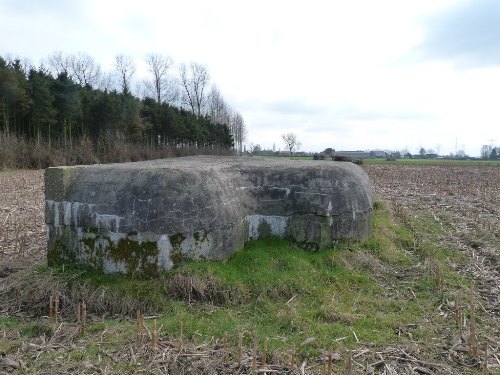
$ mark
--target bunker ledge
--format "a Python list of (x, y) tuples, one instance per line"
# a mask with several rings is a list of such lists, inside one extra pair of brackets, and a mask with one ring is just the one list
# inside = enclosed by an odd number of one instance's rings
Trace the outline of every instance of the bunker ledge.
[(369, 179), (363, 170), (353, 163), (224, 157), (199, 156), (131, 163), (49, 168), (45, 172), (45, 218), (48, 230), (48, 265), (80, 264), (108, 273), (120, 272), (135, 276), (155, 277), (160, 271), (170, 269), (184, 259), (223, 259), (243, 247), (246, 241), (271, 236), (288, 238), (311, 250), (322, 250), (339, 239), (363, 240), (369, 236), (371, 226), (372, 190)]

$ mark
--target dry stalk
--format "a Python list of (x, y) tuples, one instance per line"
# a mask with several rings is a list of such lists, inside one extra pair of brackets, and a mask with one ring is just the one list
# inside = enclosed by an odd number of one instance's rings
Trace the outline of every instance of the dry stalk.
[(240, 333), (238, 339), (238, 362), (239, 366), (241, 366), (242, 352), (242, 351), (243, 333)]
[(155, 349), (157, 348), (158, 344), (158, 339), (157, 322), (155, 318), (153, 321), (152, 339), (152, 348)]
[(253, 371), (255, 371), (257, 367), (257, 351), (258, 339), (257, 335), (254, 335), (253, 350), (252, 367)]
[(180, 328), (179, 345), (179, 352), (182, 352), (183, 348), (183, 323), (181, 320), (180, 324)]
[(461, 334), (463, 327), (463, 318), (461, 306), (461, 301), (460, 294), (457, 294), (455, 302), (455, 318), (457, 326)]
[(54, 318), (55, 323), (58, 323), (59, 306), (59, 297), (56, 297), (55, 300), (54, 305), (55, 303), (55, 310), (54, 314), (55, 320)]
[(330, 375), (332, 371), (332, 353), (331, 350), (328, 354), (327, 369), (327, 375)]
[(227, 334), (225, 331), (223, 339), (223, 363), (226, 364), (228, 359), (227, 346)]
[(347, 357), (346, 366), (347, 374), (350, 375), (352, 374), (353, 364), (352, 358), (352, 354), (351, 350), (347, 350)]
[(78, 302), (76, 312), (76, 320), (78, 325), (80, 326), (81, 324), (81, 304), (82, 303)]
[(290, 365), (291, 370), (293, 373), (295, 366), (295, 346), (292, 346), (291, 356)]
[(268, 344), (268, 339), (266, 336), (264, 339), (264, 344), (262, 358), (262, 368), (266, 368), (266, 364)]
[(136, 315), (136, 338), (137, 342), (141, 347), (143, 344), (143, 318), (141, 314), (140, 310), (137, 310)]
[(85, 331), (86, 325), (86, 317), (87, 311), (86, 304), (83, 300), (81, 303), (81, 307), (80, 326), (80, 331), (82, 335)]
[(489, 373), (488, 368), (488, 343), (485, 344), (484, 356), (483, 371), (483, 375), (487, 375)]
[(471, 301), (470, 323), (469, 324), (469, 351), (472, 356), (477, 357), (478, 353), (478, 343), (476, 333), (476, 327), (475, 310), (475, 306), (473, 302)]
[(49, 298), (49, 319), (52, 323), (53, 319), (53, 309), (54, 297), (51, 295)]
[(18, 254), (20, 254), (19, 237), (19, 233), (20, 231), (18, 222), (16, 222), (15, 231), (15, 249)]

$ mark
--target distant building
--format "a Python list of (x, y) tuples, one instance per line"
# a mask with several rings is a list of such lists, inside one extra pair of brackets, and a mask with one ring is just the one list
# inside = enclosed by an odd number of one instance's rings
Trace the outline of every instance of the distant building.
[(371, 153), (370, 152), (360, 151), (335, 151), (333, 156), (349, 158), (353, 160), (367, 159), (371, 157)]
[(371, 157), (376, 158), (384, 158), (388, 155), (387, 154), (385, 151), (377, 150), (373, 150), (375, 151), (370, 151), (370, 153)]
[(262, 151), (257, 151), (256, 150), (255, 155), (260, 156), (273, 156), (277, 153), (271, 150), (260, 150)]
[(333, 156), (334, 152), (335, 154), (335, 149), (331, 148), (327, 148), (321, 153), (325, 155), (325, 157), (329, 157)]

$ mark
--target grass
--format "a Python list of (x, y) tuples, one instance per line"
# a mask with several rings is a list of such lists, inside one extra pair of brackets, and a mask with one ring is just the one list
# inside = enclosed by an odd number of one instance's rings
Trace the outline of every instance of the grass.
[(420, 159), (416, 158), (408, 159), (398, 159), (394, 161), (388, 161), (382, 158), (380, 159), (374, 158), (376, 159), (363, 159), (364, 164), (391, 164), (414, 165), (429, 165), (452, 166), (465, 166), (469, 165), (471, 166), (475, 165), (490, 166), (500, 166), (500, 160), (484, 160), (478, 159), (472, 160), (450, 159)]
[[(369, 165), (376, 164), (393, 164), (404, 165), (433, 166), (431, 165), (440, 166), (489, 166), (500, 167), (500, 160), (484, 160), (478, 159), (472, 160), (450, 159), (397, 159), (393, 161), (389, 161), (384, 158), (369, 158), (367, 159), (363, 159), (363, 164)], [(301, 156), (297, 157), (295, 156), (291, 157), (287, 156), (254, 156), (254, 158), (261, 159), (265, 159), (269, 158), (276, 159), (303, 160), (313, 160), (313, 156)], [(331, 161), (331, 158), (327, 157), (323, 162), (327, 162)]]
[[(48, 314), (38, 306), (46, 306), (49, 295), (55, 291), (62, 297), (61, 321), (77, 333), (73, 305), (80, 300), (86, 300), (89, 316), (85, 334), (72, 336), (45, 317), (33, 318), (0, 317), (0, 352), (14, 353), (24, 347), (26, 341), (45, 342), (45, 337), (55, 342), (73, 337), (71, 349), (54, 352), (41, 352), (36, 363), (25, 357), (33, 372), (41, 371), (54, 361), (64, 361), (67, 371), (76, 371), (82, 363), (95, 363), (96, 359), (123, 373), (135, 373), (142, 367), (136, 363), (112, 360), (110, 355), (136, 348), (135, 315), (137, 308), (145, 315), (154, 315), (157, 320), (160, 338), (178, 344), (181, 332), (186, 346), (197, 347), (220, 340), (227, 333), (228, 347), (235, 349), (240, 334), (244, 334), (243, 347), (252, 349), (254, 337), (258, 337), (260, 349), (266, 336), (270, 352), (286, 354), (296, 347), (297, 360), (317, 358), (324, 349), (343, 350), (395, 344), (427, 347), (435, 341), (437, 332), (453, 333), (456, 328), (452, 313), (439, 314), (440, 309), (454, 301), (457, 291), (467, 292), (473, 285), (448, 266), (450, 262), (464, 261), (456, 250), (440, 247), (433, 241), (445, 228), (434, 220), (407, 216), (404, 221), (381, 200), (374, 203), (372, 236), (364, 242), (341, 241), (327, 251), (308, 252), (283, 239), (275, 238), (249, 242), (245, 248), (224, 261), (209, 261), (187, 262), (153, 280), (131, 280), (119, 275), (103, 275), (86, 270), (39, 267), (24, 276), (30, 280), (36, 277), (44, 293), (35, 293), (30, 290), (32, 283), (19, 284), (20, 292), (8, 295), (26, 310), (31, 305), (38, 316)], [(152, 319), (146, 319), (146, 326), (152, 327)]]
[[(147, 313), (159, 313), (158, 323), (162, 335), (178, 335), (181, 323), (186, 341), (203, 341), (211, 337), (221, 337), (226, 333), (234, 346), (240, 332), (247, 332), (246, 341), (253, 335), (270, 338), (273, 349), (285, 351), (294, 346), (303, 354), (317, 353), (321, 348), (338, 347), (354, 348), (358, 341), (378, 344), (399, 341), (397, 327), (412, 324), (420, 325), (443, 297), (434, 280), (426, 276), (424, 268), (414, 266), (424, 262), (421, 253), (414, 251), (412, 233), (406, 227), (395, 225), (391, 214), (384, 202), (375, 202), (372, 237), (363, 243), (340, 242), (329, 250), (320, 252), (308, 252), (285, 240), (274, 238), (250, 242), (245, 248), (224, 261), (189, 262), (171, 271), (165, 272), (159, 280), (128, 280), (124, 277), (100, 275), (90, 271), (38, 269), (42, 273), (50, 273), (67, 285), (69, 298), (78, 299), (86, 295), (88, 310), (102, 314), (106, 308), (133, 316), (135, 309), (140, 308)], [(17, 330), (23, 335), (31, 336), (48, 329), (44, 326), (2, 318), (0, 327)], [(118, 328), (131, 322), (106, 321), (89, 324), (89, 332), (96, 332), (110, 326)], [(427, 328), (418, 328), (413, 335), (426, 340)], [(89, 290), (98, 291), (97, 295), (105, 295), (108, 302), (93, 298)], [(454, 287), (462, 280), (455, 274), (448, 279), (454, 284), (446, 287)], [(299, 345), (309, 337), (316, 337), (312, 343), (304, 346)], [(433, 249), (439, 263), (443, 257), (438, 249)], [(406, 275), (403, 283), (399, 283), (398, 275)], [(418, 298), (410, 298), (409, 287)], [(128, 303), (128, 308), (118, 307)]]

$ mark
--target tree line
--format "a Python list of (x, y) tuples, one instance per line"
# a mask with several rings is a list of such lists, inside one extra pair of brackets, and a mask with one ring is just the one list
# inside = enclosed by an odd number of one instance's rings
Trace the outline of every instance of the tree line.
[(119, 138), (129, 143), (153, 147), (166, 146), (176, 149), (189, 149), (214, 148), (227, 150), (236, 149), (241, 151), (246, 132), (243, 117), (229, 106), (215, 84), (211, 84), (208, 70), (204, 65), (197, 63), (175, 65), (170, 57), (157, 54), (147, 55), (144, 62), (148, 70), (148, 76), (142, 81), (135, 80), (136, 64), (130, 56), (116, 55), (113, 71), (104, 72), (100, 65), (89, 55), (84, 53), (70, 54), (55, 51), (36, 68), (29, 61), (0, 56), (0, 135), (21, 137), (36, 144), (46, 143), (50, 148), (65, 148), (83, 144), (101, 145), (104, 139)]

